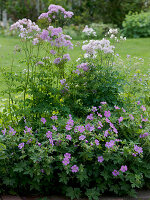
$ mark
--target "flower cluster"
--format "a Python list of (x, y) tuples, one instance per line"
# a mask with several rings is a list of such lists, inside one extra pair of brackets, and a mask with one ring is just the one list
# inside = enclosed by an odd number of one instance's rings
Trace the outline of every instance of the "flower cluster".
[(66, 11), (62, 6), (58, 5), (51, 4), (48, 8), (48, 12), (46, 13), (42, 13), (39, 17), (39, 19), (47, 18), (49, 22), (50, 22), (56, 18), (57, 18), (59, 14), (61, 14), (65, 17), (63, 18), (70, 18), (74, 15), (73, 12), (69, 11)]
[(71, 154), (69, 153), (65, 153), (64, 156), (64, 158), (62, 162), (65, 166), (69, 164), (70, 162), (69, 158), (70, 160), (71, 158)]
[(86, 51), (86, 54), (83, 56), (87, 57), (91, 57), (96, 56), (96, 55), (98, 52), (99, 51), (103, 52), (105, 54), (113, 54), (114, 52), (114, 50), (115, 46), (111, 45), (110, 46), (110, 41), (106, 39), (103, 38), (102, 40), (90, 40), (89, 43), (82, 46), (82, 50)]
[(94, 32), (93, 28), (89, 28), (88, 25), (86, 25), (83, 31), (81, 32), (83, 32), (88, 36), (97, 36), (95, 30)]
[[(28, 39), (32, 38), (38, 34), (41, 30), (38, 26), (38, 25), (35, 24), (35, 22), (33, 22), (29, 19), (23, 18), (25, 19), (19, 20), (15, 23), (12, 26), (11, 24), (10, 30), (19, 30), (20, 33), (19, 36), (24, 39)], [(36, 41), (34, 38), (34, 43), (38, 43), (38, 42), (37, 38)]]

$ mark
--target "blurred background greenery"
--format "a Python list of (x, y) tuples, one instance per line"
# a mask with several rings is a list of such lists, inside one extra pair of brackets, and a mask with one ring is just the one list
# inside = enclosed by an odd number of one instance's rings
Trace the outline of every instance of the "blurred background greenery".
[[(116, 27), (120, 29), (124, 35), (131, 38), (146, 37), (150, 37), (150, 0), (0, 0), (0, 21), (2, 21), (3, 11), (7, 11), (7, 17), (10, 24), (20, 19), (24, 18), (28, 18), (36, 22), (39, 15), (43, 12), (47, 12), (47, 9), (50, 4), (55, 4), (63, 6), (66, 10), (70, 10), (74, 12), (74, 17), (70, 21), (65, 28), (66, 33), (68, 33), (75, 39), (84, 39), (79, 37), (81, 36), (81, 32), (79, 32), (84, 25), (88, 25), (95, 28), (97, 33), (98, 37), (102, 37), (103, 34), (111, 27)], [(1, 26), (1, 35), (3, 32), (7, 33), (8, 31)]]

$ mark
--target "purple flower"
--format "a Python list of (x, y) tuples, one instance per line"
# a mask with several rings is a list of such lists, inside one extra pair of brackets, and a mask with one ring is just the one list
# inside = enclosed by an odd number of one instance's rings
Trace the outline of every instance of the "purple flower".
[(63, 57), (63, 59), (69, 61), (71, 59), (69, 54), (64, 54)]
[(46, 119), (45, 118), (41, 118), (41, 121), (44, 125), (46, 123)]
[(117, 106), (114, 106), (115, 109), (121, 109)]
[(140, 138), (143, 138), (148, 136), (149, 135), (148, 131), (147, 133), (141, 134), (140, 133)]
[(91, 115), (88, 115), (86, 119), (93, 120), (93, 114), (89, 114)]
[(107, 118), (104, 120), (108, 123), (110, 123), (110, 120)]
[(54, 50), (50, 50), (50, 53), (54, 55), (56, 54), (56, 51)]
[(82, 135), (80, 137), (79, 135), (79, 140), (83, 140), (87, 137), (83, 135)]
[(41, 173), (44, 173), (45, 172), (44, 169), (41, 169)]
[(110, 111), (105, 111), (104, 114), (105, 118), (106, 116), (107, 118), (111, 116), (111, 115)]
[(57, 120), (58, 119), (56, 115), (54, 115), (50, 118), (53, 120)]
[(57, 129), (53, 124), (52, 126), (53, 130), (57, 131)]
[(118, 119), (119, 124), (121, 124), (119, 123), (123, 121), (123, 117), (121, 117)]
[(7, 134), (6, 133), (6, 128), (3, 129), (5, 130), (2, 130), (3, 135)]
[(40, 37), (42, 40), (48, 40), (49, 38), (49, 32), (48, 31), (44, 29), (41, 34)]
[(70, 162), (68, 158), (64, 158), (64, 160), (62, 162), (66, 167)]
[(76, 126), (75, 128), (75, 132), (76, 130), (79, 131), (81, 133), (83, 133), (85, 130), (84, 126)]
[(116, 128), (113, 128), (113, 132), (117, 134), (118, 132)]
[(30, 144), (32, 141), (32, 139), (29, 139), (26, 143), (26, 144)]
[(71, 135), (67, 135), (66, 138), (67, 139), (71, 141), (72, 138)]
[(122, 107), (123, 112), (125, 112), (127, 111), (123, 108)]
[(102, 163), (104, 160), (103, 156), (98, 156), (98, 162)]
[(77, 165), (73, 165), (71, 168), (72, 172), (75, 173), (79, 171), (79, 169)]
[(99, 144), (99, 140), (95, 139), (95, 143), (97, 147)]
[(140, 101), (137, 101), (137, 105), (141, 104), (140, 103)]
[(109, 134), (107, 129), (104, 133), (104, 137), (107, 137)]
[(134, 120), (134, 118), (132, 114), (129, 115), (129, 116), (131, 120)]
[(110, 140), (110, 142), (106, 142), (105, 147), (109, 148), (113, 148), (114, 144), (115, 146), (115, 141), (114, 140)]
[(146, 108), (142, 105), (140, 108), (144, 111), (146, 111)]
[(24, 143), (20, 143), (18, 146), (19, 149), (22, 149), (24, 147)]
[(99, 102), (103, 105), (107, 104), (107, 102)]
[(97, 112), (97, 115), (102, 118), (102, 115), (101, 114)]
[(101, 122), (102, 121), (98, 121), (98, 129), (101, 129), (103, 126)]
[(16, 131), (10, 126), (9, 125), (10, 131), (8, 132), (13, 134), (11, 135), (15, 135)]
[(49, 141), (52, 146), (54, 146), (54, 142), (52, 138), (50, 138)]
[(97, 110), (97, 107), (94, 107), (93, 105), (92, 110), (94, 112), (98, 111)]
[(52, 132), (48, 131), (46, 134), (47, 139), (48, 138), (52, 138)]
[(65, 152), (64, 157), (70, 159), (71, 158), (71, 154), (70, 153), (66, 153)]
[(143, 151), (142, 147), (140, 147), (136, 145), (134, 145), (134, 150), (139, 154), (143, 152)]
[(128, 170), (126, 165), (124, 166), (122, 165), (120, 169), (120, 171), (125, 172)]
[(57, 58), (54, 60), (54, 64), (59, 64), (61, 62), (61, 58)]
[(91, 124), (86, 124), (88, 125), (85, 125), (86, 130), (90, 131), (91, 133), (95, 128), (96, 127), (89, 125)]
[(65, 85), (64, 84), (66, 81), (66, 79), (61, 79), (63, 80), (60, 80), (61, 85)]
[(115, 170), (111, 173), (115, 176), (118, 176), (119, 174), (120, 173), (116, 170)]

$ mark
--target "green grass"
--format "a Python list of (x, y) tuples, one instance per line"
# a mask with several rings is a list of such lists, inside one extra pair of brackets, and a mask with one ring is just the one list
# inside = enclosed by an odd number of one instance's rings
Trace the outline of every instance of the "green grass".
[[(144, 38), (140, 39), (128, 39), (120, 44), (119, 43), (119, 48), (117, 52), (121, 57), (123, 59), (125, 59), (127, 55), (131, 55), (131, 57), (135, 57), (134, 56), (145, 59), (144, 60), (144, 65), (140, 66), (142, 73), (147, 73), (149, 68), (150, 68), (150, 38)], [(4, 37), (0, 36), (0, 66), (1, 68), (5, 67), (6, 68), (11, 66), (12, 62), (14, 63), (14, 67), (13, 69), (16, 73), (21, 70), (25, 68), (24, 64), (20, 64), (19, 61), (22, 57), (22, 55), (17, 53), (16, 55), (14, 52), (14, 47), (17, 45), (19, 45), (19, 39), (11, 37)], [(69, 52), (71, 56), (72, 59), (74, 60), (78, 58), (81, 52), (79, 48), (80, 47), (75, 47), (74, 50), (70, 50)], [(0, 73), (0, 91), (5, 87), (5, 83)], [(74, 43), (78, 41), (73, 41)]]

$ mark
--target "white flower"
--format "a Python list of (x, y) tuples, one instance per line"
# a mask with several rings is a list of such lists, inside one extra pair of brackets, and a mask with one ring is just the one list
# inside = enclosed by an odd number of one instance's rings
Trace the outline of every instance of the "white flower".
[(93, 28), (88, 28), (88, 26), (86, 25), (83, 31), (81, 32), (84, 32), (86, 35), (91, 36), (89, 35), (97, 36), (96, 33)]

